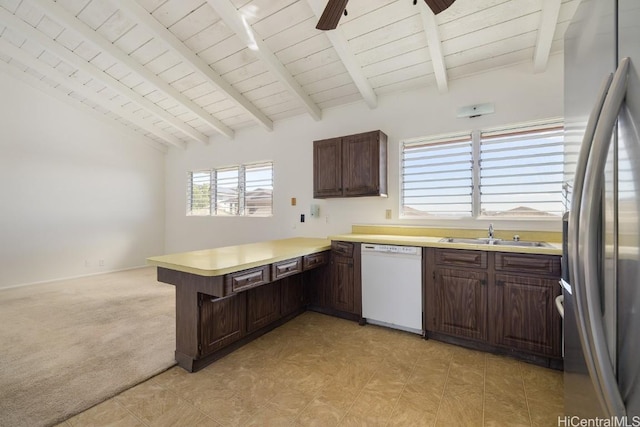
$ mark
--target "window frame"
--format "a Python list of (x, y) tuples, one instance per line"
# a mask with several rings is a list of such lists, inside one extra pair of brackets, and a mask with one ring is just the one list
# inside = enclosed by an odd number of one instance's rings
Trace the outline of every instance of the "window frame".
[[(538, 129), (546, 129), (564, 126), (564, 120), (561, 116), (548, 119), (524, 122), (503, 126), (470, 130), (462, 132), (451, 133), (401, 140), (399, 146), (398, 177), (399, 181), (398, 210), (399, 214), (398, 218), (405, 221), (426, 219), (439, 222), (456, 221), (474, 221), (478, 220), (489, 221), (500, 221), (557, 222), (562, 218), (555, 216), (533, 215), (528, 216), (522, 215), (515, 216), (483, 215), (480, 210), (482, 204), (480, 191), (481, 183), (481, 169), (480, 165), (481, 153), (481, 139), (483, 134), (512, 133), (518, 131), (528, 132)], [(424, 215), (404, 215), (404, 170), (403, 163), (405, 146), (427, 141), (434, 142), (450, 139), (453, 137), (471, 134), (472, 144), (472, 216), (460, 216), (428, 214)], [(561, 193), (564, 200), (565, 188), (561, 184)], [(567, 163), (566, 153), (563, 154), (563, 162)]]
[[(223, 166), (207, 169), (202, 169), (187, 171), (186, 194), (186, 217), (221, 217), (234, 218), (241, 217), (268, 218), (274, 216), (274, 162), (270, 160), (240, 164), (238, 165)], [(247, 183), (246, 179), (247, 171), (259, 166), (268, 166), (270, 173), (270, 178), (269, 182), (271, 191), (269, 203), (269, 212), (266, 214), (249, 214), (246, 209), (247, 197)], [(237, 206), (233, 210), (236, 213), (220, 213), (219, 198), (220, 190), (218, 187), (218, 173), (237, 170)], [(193, 173), (208, 173), (210, 179), (209, 210), (209, 214), (193, 214), (192, 204), (193, 184)]]

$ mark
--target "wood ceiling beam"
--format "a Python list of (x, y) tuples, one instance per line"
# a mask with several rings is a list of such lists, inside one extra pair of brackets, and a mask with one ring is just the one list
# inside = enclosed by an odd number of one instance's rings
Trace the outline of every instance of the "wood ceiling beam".
[(561, 4), (561, 0), (542, 0), (542, 10), (540, 23), (538, 29), (537, 38), (533, 58), (534, 72), (542, 72), (546, 70), (553, 40), (558, 21)]
[[(324, 33), (329, 39), (341, 60), (366, 103), (372, 109), (377, 108), (377, 96), (371, 86), (355, 56), (344, 33), (339, 27)], [(325, 4), (323, 0), (306, 0), (318, 19), (321, 17)]]
[[(109, 75), (50, 38), (41, 32), (9, 12), (0, 6), (0, 22), (42, 47), (69, 64), (86, 73), (96, 80), (138, 105), (148, 110), (160, 119), (170, 124), (179, 129), (183, 127), (190, 129), (195, 132), (195, 130), (147, 99), (138, 94), (128, 87)], [(198, 133), (194, 135), (200, 134), (204, 140), (203, 142), (208, 142), (207, 136)]]
[(419, 1), (417, 5), (420, 11), (421, 18), (427, 41), (433, 68), (438, 88), (440, 93), (444, 93), (448, 91), (448, 84), (447, 71), (444, 58), (437, 20), (432, 10), (423, 1)]
[(108, 110), (113, 111), (125, 119), (160, 138), (169, 144), (185, 149), (185, 144), (177, 138), (163, 130), (158, 128), (149, 121), (137, 116), (131, 112), (125, 109), (115, 101), (108, 100), (90, 88), (84, 85), (75, 78), (67, 76), (65, 72), (52, 67), (28, 53), (22, 49), (6, 41), (0, 39), (0, 52), (11, 57), (20, 63), (46, 76), (59, 85), (65, 85), (75, 92)]
[(320, 120), (322, 116), (321, 110), (312, 100), (282, 63), (278, 59), (261, 38), (256, 36), (251, 27), (241, 15), (232, 3), (228, 0), (207, 0), (208, 3), (223, 21), (243, 42), (256, 56), (260, 58), (275, 75), (278, 79), (303, 105), (309, 114), (316, 120)]
[(142, 24), (149, 30), (162, 42), (175, 53), (186, 63), (193, 67), (204, 79), (221, 91), (234, 102), (262, 127), (269, 131), (273, 130), (273, 122), (259, 109), (216, 72), (202, 59), (190, 49), (172, 33), (160, 23), (143, 7), (139, 5), (136, 1), (126, 0), (112, 0), (114, 4), (137, 22)]
[(0, 71), (22, 82), (31, 87), (35, 88), (48, 95), (74, 108), (80, 109), (89, 114), (96, 119), (111, 126), (117, 126), (120, 131), (135, 139), (144, 138), (144, 142), (153, 148), (163, 153), (167, 153), (167, 145), (160, 143), (112, 118), (96, 110), (79, 100), (46, 83), (38, 78), (4, 62), (0, 61)]
[[(73, 31), (84, 40), (100, 50), (103, 54), (107, 54), (116, 61), (126, 66), (141, 77), (156, 89), (171, 98), (198, 117), (217, 131), (230, 138), (234, 135), (233, 131), (185, 96), (172, 86), (104, 38), (83, 22), (65, 10), (62, 6), (49, 0), (32, 0), (34, 5), (41, 9), (48, 17), (56, 21), (68, 31)], [(208, 143), (208, 137), (175, 117), (170, 123), (192, 138), (204, 143)]]

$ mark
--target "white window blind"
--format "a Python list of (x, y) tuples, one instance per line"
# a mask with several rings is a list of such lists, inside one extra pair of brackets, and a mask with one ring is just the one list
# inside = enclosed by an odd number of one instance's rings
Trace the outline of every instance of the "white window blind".
[(188, 172), (187, 201), (187, 215), (199, 216), (206, 215), (210, 215), (211, 199), (211, 171), (195, 171), (193, 172)]
[(480, 144), (480, 215), (509, 217), (528, 216), (544, 217), (561, 216), (564, 210), (563, 181), (564, 149), (564, 139), (562, 122), (555, 122), (542, 125), (504, 129), (481, 133)]
[(187, 216), (271, 216), (273, 212), (273, 162), (263, 162), (261, 163), (251, 164), (200, 171), (187, 172)]
[(401, 180), (402, 184), (401, 195), (401, 208), (403, 216), (435, 216), (468, 217), (472, 216), (473, 188), (473, 147), (471, 134), (463, 134), (432, 139), (428, 139), (403, 143), (402, 152)]
[(233, 215), (238, 215), (240, 211), (240, 192), (239, 167), (219, 169), (214, 171), (215, 175), (214, 181), (215, 185), (214, 193), (215, 195), (215, 208), (214, 215), (222, 216)]

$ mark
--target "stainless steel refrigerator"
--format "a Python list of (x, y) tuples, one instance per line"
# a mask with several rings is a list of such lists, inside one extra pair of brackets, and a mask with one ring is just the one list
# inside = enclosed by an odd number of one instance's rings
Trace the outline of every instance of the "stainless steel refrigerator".
[(582, 0), (565, 35), (565, 131), (566, 149), (565, 184), (570, 202), (568, 220), (567, 249), (564, 255), (569, 274), (564, 276), (564, 359), (565, 415), (586, 418), (627, 417), (628, 424), (640, 415), (640, 226), (640, 0)]

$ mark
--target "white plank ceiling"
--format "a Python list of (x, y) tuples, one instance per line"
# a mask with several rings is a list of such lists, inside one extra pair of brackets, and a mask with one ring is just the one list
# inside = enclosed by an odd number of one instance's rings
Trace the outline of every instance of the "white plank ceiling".
[(351, 0), (337, 30), (325, 32), (314, 29), (327, 0), (0, 0), (0, 70), (44, 91), (161, 144), (185, 148), (192, 143), (208, 143), (209, 137), (220, 134), (232, 139), (236, 130), (257, 125), (270, 132), (275, 121), (305, 113), (322, 121), (322, 109), (360, 101), (375, 109), (378, 95), (434, 85), (443, 93), (459, 78), (516, 63), (531, 62), (531, 72), (544, 72), (549, 55), (563, 51), (563, 36), (580, 0), (458, 0), (449, 8), (435, 17), (421, 0), (415, 6), (412, 0)]

